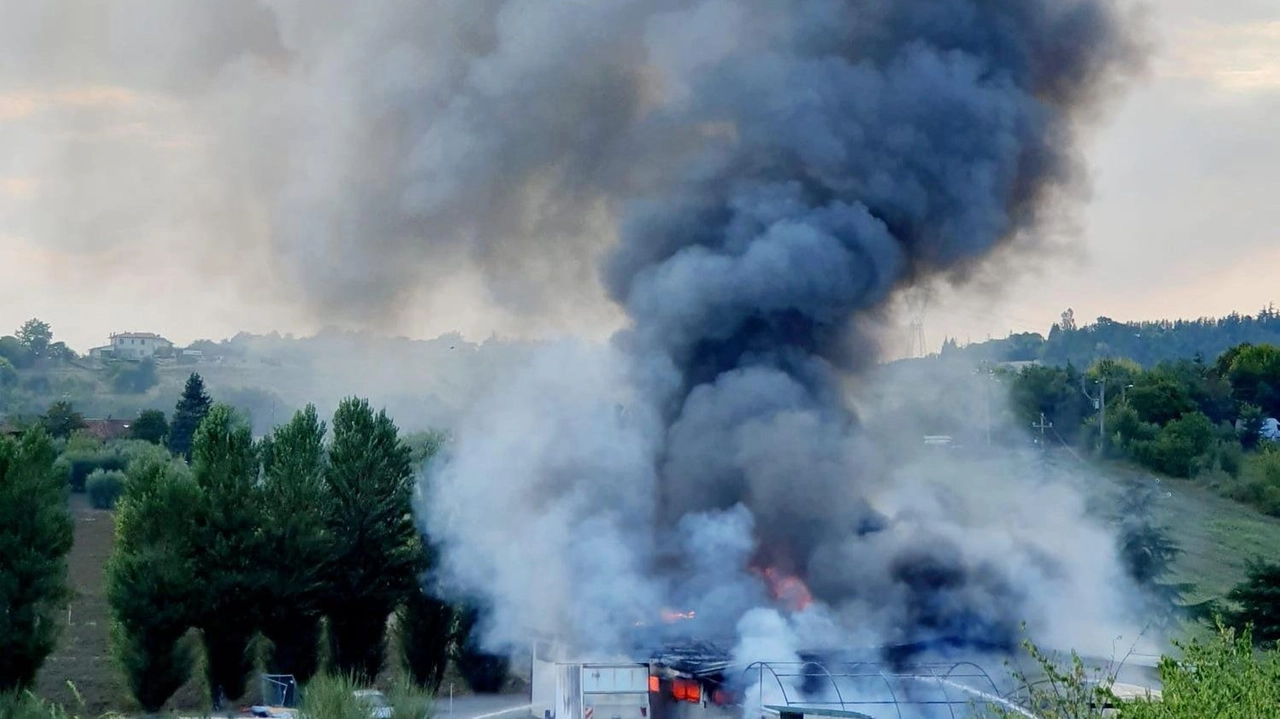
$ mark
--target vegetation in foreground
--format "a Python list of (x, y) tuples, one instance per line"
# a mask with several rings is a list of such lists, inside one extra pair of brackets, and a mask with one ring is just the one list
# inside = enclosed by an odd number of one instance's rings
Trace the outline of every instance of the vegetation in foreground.
[(1249, 629), (1239, 632), (1219, 623), (1216, 633), (1207, 639), (1195, 639), (1174, 645), (1180, 656), (1163, 656), (1158, 668), (1163, 688), (1159, 695), (1122, 699), (1114, 691), (1115, 673), (1101, 668), (1090, 669), (1074, 654), (1065, 660), (1045, 654), (1032, 645), (1025, 646), (1037, 669), (1032, 673), (1014, 673), (1020, 687), (1020, 709), (990, 708), (988, 716), (1000, 719), (1025, 719), (1028, 710), (1041, 719), (1085, 719), (1108, 716), (1130, 719), (1268, 719), (1280, 715), (1280, 648), (1257, 650)]

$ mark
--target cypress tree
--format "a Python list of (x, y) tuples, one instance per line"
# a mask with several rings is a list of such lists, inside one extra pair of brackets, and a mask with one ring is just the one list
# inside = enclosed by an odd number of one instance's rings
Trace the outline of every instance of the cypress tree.
[(192, 474), (202, 494), (196, 513), (196, 583), (200, 588), (203, 601), (197, 624), (203, 633), (209, 686), (216, 706), (223, 695), (232, 701), (243, 696), (253, 663), (250, 646), (259, 625), (259, 611), (272, 580), (264, 564), (263, 503), (258, 478), (258, 459), (249, 428), (235, 417), (234, 411), (226, 405), (215, 405), (197, 430), (192, 447)]
[(30, 688), (38, 671), (55, 646), (62, 624), (58, 616), (69, 597), (66, 556), (73, 545), (73, 524), (66, 508), (65, 484), (52, 471), (57, 452), (43, 430), (32, 429), (16, 441), (0, 437), (0, 694)]
[(272, 673), (291, 675), (304, 684), (317, 670), (322, 602), (326, 588), (322, 570), (329, 553), (330, 544), (321, 510), (327, 500), (324, 474), (327, 458), (324, 440), (327, 425), (319, 420), (314, 405), (297, 412), (289, 424), (279, 427), (263, 441), (261, 451), (263, 462), (264, 549), (263, 566), (272, 576), (263, 610), (262, 632), (272, 645), (266, 664)]
[(328, 497), (326, 523), (333, 540), (326, 576), (330, 588), (326, 609), (331, 660), (338, 671), (367, 682), (378, 675), (384, 657), (387, 620), (395, 609), (415, 590), (422, 556), (410, 505), (413, 482), (409, 449), (400, 441), (397, 427), (383, 410), (375, 415), (366, 400), (348, 399), (340, 403), (333, 420), (333, 436), (326, 479)]

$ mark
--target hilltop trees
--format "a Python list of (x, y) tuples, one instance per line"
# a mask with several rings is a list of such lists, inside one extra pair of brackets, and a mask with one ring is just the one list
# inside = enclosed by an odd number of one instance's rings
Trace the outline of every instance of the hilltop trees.
[(29, 353), (36, 359), (42, 359), (47, 357), (52, 343), (53, 333), (50, 325), (36, 318), (33, 318), (24, 323), (15, 333), (16, 338)]
[(0, 649), (0, 694), (30, 687), (46, 657), (53, 650), (61, 625), (56, 615), (68, 599), (66, 556), (72, 545), (72, 523), (65, 506), (65, 484), (52, 470), (56, 453), (47, 436), (40, 429), (27, 432), (16, 441), (0, 436)]
[(212, 402), (206, 391), (202, 377), (197, 373), (192, 373), (187, 381), (183, 393), (177, 404), (171, 421), (168, 442), (169, 449), (176, 455), (191, 460), (191, 444), (200, 423), (209, 412)]
[(422, 557), (410, 508), (413, 476), (408, 448), (399, 440), (397, 427), (384, 412), (374, 413), (366, 400), (346, 399), (339, 406), (333, 419), (333, 435), (325, 481), (329, 497), (325, 523), (333, 536), (327, 578), (330, 589), (326, 604), (331, 658), (338, 671), (368, 680), (377, 675), (385, 649), (385, 626), (390, 614), (416, 587)]
[(164, 412), (159, 410), (143, 410), (130, 426), (130, 438), (147, 442), (157, 445), (162, 444), (169, 433), (169, 426)]

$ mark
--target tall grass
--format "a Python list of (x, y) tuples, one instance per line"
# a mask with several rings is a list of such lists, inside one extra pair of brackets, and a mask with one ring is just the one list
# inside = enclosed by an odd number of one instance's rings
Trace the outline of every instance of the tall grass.
[[(361, 685), (344, 675), (318, 674), (301, 689), (300, 716), (306, 719), (370, 719), (371, 708), (355, 698), (354, 691), (370, 687)], [(395, 719), (430, 719), (435, 715), (432, 694), (417, 687), (406, 679), (396, 679), (395, 685), (385, 694)]]
[[(74, 715), (60, 705), (44, 701), (30, 691), (17, 691), (8, 693), (0, 693), (0, 719), (79, 719)], [(81, 707), (84, 708), (84, 702), (75, 686), (67, 682)], [(117, 713), (103, 714), (100, 719), (122, 719)]]
[(359, 687), (349, 676), (326, 674), (318, 674), (302, 688), (300, 714), (305, 717), (317, 719), (370, 719), (368, 709), (360, 704), (353, 694)]
[(431, 719), (434, 715), (434, 699), (433, 695), (417, 686), (405, 676), (397, 679), (388, 695), (388, 700), (392, 708), (394, 719)]

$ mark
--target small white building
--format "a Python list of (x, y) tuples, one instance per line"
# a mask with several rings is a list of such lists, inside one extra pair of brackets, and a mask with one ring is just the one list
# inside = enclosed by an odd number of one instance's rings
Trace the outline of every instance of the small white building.
[(1275, 418), (1266, 418), (1263, 422), (1260, 432), (1260, 436), (1263, 440), (1272, 441), (1280, 441), (1280, 421)]
[(92, 348), (89, 356), (96, 358), (113, 358), (139, 361), (148, 358), (153, 358), (159, 354), (171, 354), (174, 346), (172, 342), (157, 334), (144, 332), (111, 333), (109, 345)]

